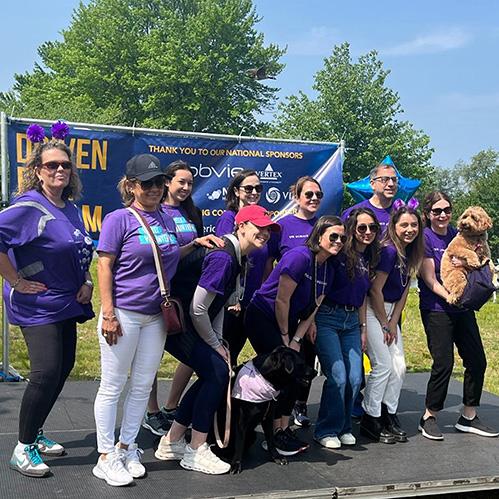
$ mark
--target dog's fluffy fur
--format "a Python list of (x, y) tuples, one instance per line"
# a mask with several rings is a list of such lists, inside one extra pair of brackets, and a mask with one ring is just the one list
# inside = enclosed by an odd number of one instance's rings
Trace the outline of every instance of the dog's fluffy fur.
[[(456, 236), (451, 242), (444, 253), (441, 264), (441, 276), (443, 284), (449, 293), (447, 301), (451, 304), (458, 304), (466, 286), (468, 271), (481, 267), (490, 257), (490, 251), (487, 241), (487, 231), (492, 228), (492, 220), (483, 208), (476, 206), (471, 206), (465, 210), (458, 220), (457, 226), (458, 232)], [(464, 265), (457, 267), (452, 264), (452, 257), (458, 258)]]

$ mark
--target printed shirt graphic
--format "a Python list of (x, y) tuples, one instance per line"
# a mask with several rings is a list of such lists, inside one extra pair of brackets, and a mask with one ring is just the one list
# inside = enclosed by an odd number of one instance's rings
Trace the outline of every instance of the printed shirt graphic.
[(409, 276), (406, 271), (401, 272), (396, 249), (393, 245), (383, 247), (381, 250), (380, 261), (376, 270), (388, 273), (388, 276), (382, 291), (383, 292), (384, 300), (391, 303), (397, 302), (402, 296), (405, 289), (410, 282)]
[[(450, 242), (453, 240), (458, 231), (453, 227), (449, 226), (446, 235), (440, 235), (435, 233), (430, 227), (425, 227), (424, 232), (425, 249), (424, 258), (433, 258), (435, 269), (435, 275), (438, 282), (442, 283), (440, 272), (442, 256)], [(445, 300), (434, 293), (427, 287), (423, 279), (418, 278), (418, 284), (420, 291), (420, 309), (425, 310), (452, 313), (456, 313), (463, 312), (463, 310), (449, 304)]]
[(284, 253), (295, 247), (304, 245), (313, 228), (317, 218), (315, 217), (309, 220), (302, 219), (292, 214), (284, 217), (278, 222), (281, 227), (281, 231), (277, 233), (272, 233), (269, 243), (269, 255), (278, 261)]
[(187, 214), (183, 208), (179, 206), (163, 205), (162, 208), (167, 215), (172, 218), (175, 224), (176, 228), (177, 239), (180, 246), (183, 246), (193, 241), (197, 236), (197, 231), (195, 225), (189, 221)]
[[(144, 231), (132, 213), (125, 209), (119, 209), (107, 215), (104, 219), (97, 251), (108, 253), (116, 256), (113, 268), (113, 299), (115, 307), (150, 315), (160, 313), (161, 296), (153, 254), (148, 235)], [(160, 249), (166, 278), (170, 281), (176, 270), (179, 259), (179, 247), (174, 220), (162, 211), (148, 212), (136, 209), (145, 219), (151, 228)]]
[(86, 318), (94, 317), (91, 304), (83, 305), (76, 302), (76, 295), (83, 284), (92, 259), (93, 251), (93, 243), (85, 228), (78, 208), (71, 202), (67, 200), (64, 208), (59, 208), (50, 203), (47, 198), (37, 191), (28, 191), (14, 200), (11, 206), (0, 213), (0, 252), (7, 253), (15, 268), (27, 279), (44, 283), (47, 287), (47, 291), (34, 295), (20, 293), (12, 289), (6, 281), (4, 288), (4, 297), (10, 322), (17, 325), (30, 326), (52, 323), (75, 317)]

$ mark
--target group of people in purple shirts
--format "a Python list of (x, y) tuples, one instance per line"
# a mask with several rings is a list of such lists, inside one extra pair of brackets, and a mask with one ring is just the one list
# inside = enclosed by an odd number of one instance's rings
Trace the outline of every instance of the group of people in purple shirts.
[[(230, 367), (237, 365), (240, 352), (248, 339), (257, 355), (267, 353), (282, 345), (300, 352), (311, 366), (317, 356), (325, 377), (313, 439), (328, 450), (357, 444), (352, 429), (352, 409), (364, 382), (363, 351), (368, 355), (372, 368), (363, 391), (360, 433), (374, 441), (391, 444), (408, 440), (396, 414), (405, 373), (401, 318), (413, 277), (418, 277), (421, 315), (433, 364), (419, 428), (425, 438), (443, 440), (436, 418), (444, 405), (454, 362), (453, 349), (455, 344), (464, 364), (463, 410), (455, 426), (460, 431), (496, 438), (499, 433), (482, 423), (477, 415), (487, 362), (474, 312), (448, 305), (439, 273), (442, 254), (457, 232), (450, 225), (453, 204), (444, 192), (427, 194), (420, 215), (416, 201), (395, 201), (400, 176), (388, 157), (369, 172), (373, 197), (346, 210), (341, 216), (317, 216), (324, 194), (318, 181), (305, 175), (291, 187), (297, 211), (275, 222), (259, 203), (263, 187), (255, 170), (243, 170), (233, 177), (227, 189), (226, 210), (219, 219), (214, 235), (204, 235), (201, 211), (192, 203), (193, 175), (187, 163), (178, 160), (163, 169), (156, 157), (145, 153), (130, 158), (118, 187), (124, 207), (105, 216), (97, 249), (97, 271), (101, 302), (97, 330), (101, 361), (101, 379), (94, 407), (99, 458), (92, 473), (113, 487), (127, 485), (146, 474), (136, 439), (141, 425), (161, 437), (155, 456), (158, 460), (178, 460), (183, 468), (209, 474), (226, 474), (231, 466), (213, 453), (207, 440), (215, 413), (228, 390)], [(89, 270), (94, 248), (74, 202), (80, 196), (81, 186), (70, 150), (62, 141), (54, 140), (37, 144), (25, 166), (23, 179), (12, 205), (0, 213), (0, 273), (6, 282), (4, 296), (10, 322), (20, 326), (27, 344), (31, 370), (20, 409), (18, 441), (9, 466), (27, 476), (41, 477), (51, 471), (40, 455), (63, 455), (63, 446), (44, 435), (43, 426), (75, 362), (77, 324), (94, 317), (91, 302), (94, 285)], [(308, 391), (291, 386), (278, 395), (274, 423), (276, 449), (283, 455), (295, 455), (310, 447), (292, 427), (311, 425), (307, 409)], [(171, 294), (182, 302), (187, 324), (186, 332), (168, 336), (160, 309), (162, 299), (150, 230), (153, 234)], [(158, 402), (156, 374), (165, 350), (179, 361), (168, 398), (162, 408)], [(115, 437), (118, 402), (128, 380), (118, 441)], [(189, 385), (193, 372), (197, 379)]]

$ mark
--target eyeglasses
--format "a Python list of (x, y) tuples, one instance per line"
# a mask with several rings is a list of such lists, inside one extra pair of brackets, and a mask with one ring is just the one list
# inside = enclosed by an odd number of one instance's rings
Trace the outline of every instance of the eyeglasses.
[(438, 217), (439, 216), (443, 213), (444, 213), (447, 215), (451, 214), (452, 213), (452, 209), (449, 205), (448, 207), (442, 208), (435, 208), (430, 210), (433, 215)]
[(314, 194), (318, 200), (319, 198), (319, 200), (323, 198), (324, 194), (322, 191), (307, 191), (303, 193), (305, 197), (309, 200), (313, 198)]
[(399, 180), (400, 179), (396, 176), (380, 176), (372, 179), (374, 181), (378, 181), (384, 185), (388, 184), (390, 182), (388, 181), (392, 181), (394, 184), (398, 184)]
[(256, 184), (258, 185), (251, 185), (239, 186), (239, 190), (240, 189), (244, 190), (246, 194), (251, 194), (255, 191), (258, 194), (262, 192), (263, 190), (263, 186), (260, 184)]
[(154, 187), (164, 187), (165, 185), (165, 180), (164, 176), (157, 176), (152, 179), (144, 181), (140, 181), (138, 179), (137, 181), (140, 185), (142, 190), (148, 190)]
[(357, 232), (361, 234), (365, 234), (369, 228), (370, 233), (377, 233), (379, 229), (378, 225), (374, 223), (369, 223), (371, 224), (359, 224), (356, 228)]
[(42, 163), (41, 166), (46, 168), (49, 170), (53, 171), (57, 170), (61, 165), (63, 169), (71, 169), (72, 167), (72, 162), (70, 161), (48, 161), (50, 162)]
[(347, 237), (346, 235), (342, 235), (333, 232), (329, 234), (329, 241), (332, 243), (340, 241), (343, 244), (345, 244)]

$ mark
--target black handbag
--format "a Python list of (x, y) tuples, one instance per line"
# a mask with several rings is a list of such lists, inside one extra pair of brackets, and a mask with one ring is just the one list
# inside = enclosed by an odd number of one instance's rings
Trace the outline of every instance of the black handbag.
[(463, 293), (457, 304), (461, 307), (468, 309), (477, 311), (489, 300), (493, 293), (497, 289), (493, 282), (493, 276), (488, 259), (481, 267), (469, 271), (467, 275), (467, 283)]

